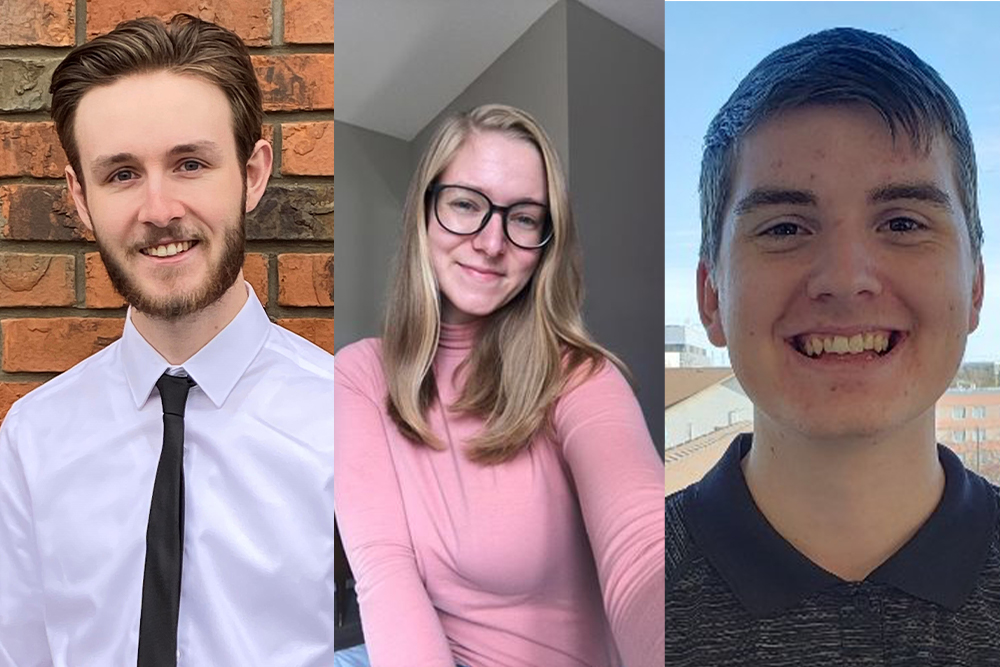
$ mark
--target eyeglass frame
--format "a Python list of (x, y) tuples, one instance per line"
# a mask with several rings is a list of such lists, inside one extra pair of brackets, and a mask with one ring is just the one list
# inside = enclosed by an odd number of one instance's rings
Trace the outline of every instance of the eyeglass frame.
[[(435, 183), (428, 187), (426, 195), (433, 208), (435, 218), (440, 226), (449, 233), (460, 236), (475, 236), (488, 226), (494, 212), (499, 212), (501, 216), (502, 229), (506, 239), (516, 247), (525, 250), (536, 250), (544, 247), (554, 238), (554, 227), (549, 206), (530, 199), (517, 201), (507, 206), (500, 206), (493, 203), (489, 196), (477, 189), (462, 185)], [(459, 188), (472, 192), (482, 197), (486, 201), (488, 208), (478, 228), (469, 232), (457, 232), (446, 226), (440, 218), (437, 208), (437, 199), (439, 192), (448, 187)], [(508, 215), (510, 210), (523, 204), (529, 204), (542, 207), (545, 211), (545, 217), (544, 221), (548, 232), (543, 241), (536, 245), (527, 246), (517, 243), (511, 236), (508, 229)]]

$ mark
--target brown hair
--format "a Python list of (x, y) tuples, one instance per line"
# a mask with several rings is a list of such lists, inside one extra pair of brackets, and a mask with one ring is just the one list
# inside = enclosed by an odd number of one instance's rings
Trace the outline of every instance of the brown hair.
[(465, 381), (459, 401), (451, 408), (485, 419), (485, 429), (470, 443), (469, 458), (484, 464), (503, 463), (523, 451), (536, 433), (546, 428), (552, 407), (573, 378), (585, 378), (607, 360), (625, 370), (619, 359), (591, 339), (581, 318), (582, 284), (579, 249), (564, 175), (556, 150), (542, 127), (526, 112), (504, 105), (487, 105), (447, 118), (436, 131), (412, 179), (403, 214), (402, 240), (394, 285), (389, 293), (381, 359), (387, 383), (389, 414), (405, 437), (438, 449), (442, 446), (430, 429), (425, 415), (438, 397), (432, 366), (440, 334), (440, 291), (430, 262), (427, 241), (427, 192), (444, 171), (470, 135), (494, 131), (537, 147), (545, 168), (553, 237), (540, 251), (542, 256), (530, 281), (512, 300), (485, 318), (472, 352), (464, 363)]
[(114, 30), (72, 50), (54, 71), (50, 88), (52, 96), (51, 114), (61, 143), (82, 186), (84, 181), (74, 134), (75, 112), (82, 97), (92, 88), (111, 84), (126, 76), (163, 70), (199, 77), (219, 87), (229, 100), (233, 118), (233, 129), (240, 166), (244, 168), (261, 134), (263, 115), (261, 91), (246, 46), (236, 34), (222, 27), (187, 14), (177, 14), (166, 23), (156, 17), (145, 17), (120, 23)]

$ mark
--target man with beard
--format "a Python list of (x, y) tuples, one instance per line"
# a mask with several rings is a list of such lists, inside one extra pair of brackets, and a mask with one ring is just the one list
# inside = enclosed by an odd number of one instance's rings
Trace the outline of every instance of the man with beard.
[(122, 338), (14, 404), (0, 429), (0, 665), (257, 665), (299, 667), (333, 663), (333, 364), (331, 355), (272, 323), (242, 275), (245, 214), (260, 202), (272, 167), (272, 147), (261, 138), (261, 95), (246, 48), (233, 32), (182, 14), (167, 24), (155, 19), (132, 20), (72, 51), (52, 75), (52, 114), (69, 162), (65, 175), (82, 221), (92, 230), (114, 286), (130, 304)]
[(666, 499), (666, 664), (675, 667), (883, 666), (976, 667), (1000, 664), (1000, 547), (997, 488), (964, 467), (955, 453), (935, 443), (935, 404), (953, 379), (983, 303), (982, 229), (977, 206), (975, 157), (969, 127), (955, 94), (934, 70), (908, 48), (882, 35), (844, 27), (813, 34), (770, 54), (746, 76), (709, 126), (701, 167), (702, 250), (697, 276), (700, 313), (712, 343), (728, 346), (734, 372), (754, 403), (754, 432), (737, 437), (719, 463), (700, 482)]

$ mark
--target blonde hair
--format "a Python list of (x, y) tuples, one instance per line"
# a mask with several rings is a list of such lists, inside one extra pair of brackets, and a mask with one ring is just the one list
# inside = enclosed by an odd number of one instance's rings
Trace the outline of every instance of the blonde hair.
[(405, 437), (440, 450), (444, 446), (431, 431), (426, 416), (438, 396), (432, 366), (440, 337), (441, 305), (438, 283), (430, 260), (427, 236), (428, 192), (472, 133), (495, 132), (533, 144), (539, 151), (545, 169), (553, 238), (540, 250), (541, 256), (532, 278), (512, 300), (485, 318), (477, 334), (477, 343), (460, 369), (466, 377), (455, 410), (483, 418), (485, 429), (470, 442), (469, 458), (488, 465), (510, 460), (525, 448), (536, 433), (548, 426), (551, 410), (570, 379), (583, 370), (583, 378), (596, 371), (607, 358), (624, 371), (623, 363), (589, 337), (581, 317), (582, 283), (580, 254), (563, 171), (551, 141), (539, 124), (526, 112), (504, 105), (487, 105), (447, 118), (434, 134), (411, 182), (404, 209), (402, 237), (394, 283), (389, 292), (381, 357), (388, 386), (388, 412)]

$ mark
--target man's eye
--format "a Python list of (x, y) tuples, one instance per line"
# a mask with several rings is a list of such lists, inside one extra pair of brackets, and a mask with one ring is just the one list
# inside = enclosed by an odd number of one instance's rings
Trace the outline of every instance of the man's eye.
[(805, 229), (801, 225), (788, 221), (775, 224), (763, 231), (760, 235), (767, 237), (780, 237), (801, 235), (807, 233)]
[(135, 173), (127, 169), (123, 169), (116, 172), (111, 176), (110, 181), (116, 182), (123, 183), (134, 179)]
[(895, 217), (885, 223), (885, 227), (888, 231), (896, 233), (904, 233), (918, 231), (925, 228), (925, 225), (909, 217)]
[(181, 165), (181, 170), (187, 172), (193, 172), (201, 169), (203, 166), (200, 162), (193, 160), (186, 160)]

